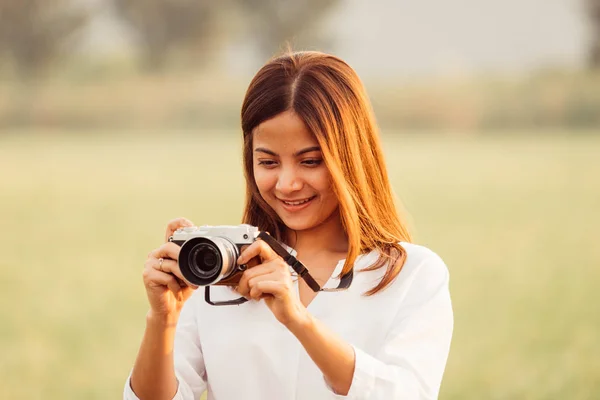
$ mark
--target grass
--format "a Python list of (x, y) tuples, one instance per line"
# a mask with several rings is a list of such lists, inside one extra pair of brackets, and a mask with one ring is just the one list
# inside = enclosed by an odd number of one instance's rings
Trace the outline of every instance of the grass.
[[(82, 132), (78, 136), (57, 132), (7, 132), (0, 140), (0, 302), (0, 399), (118, 399), (141, 340), (147, 306), (140, 273), (147, 253), (161, 242), (165, 222), (180, 215), (205, 224), (238, 224), (244, 198), (239, 139), (230, 132), (129, 134)], [(588, 399), (600, 397), (600, 313), (594, 304), (600, 304), (600, 248), (597, 244), (600, 219), (600, 136), (549, 135), (511, 135), (499, 137), (384, 136), (390, 176), (415, 229), (416, 242), (429, 246), (444, 258), (451, 272), (451, 289), (455, 313), (455, 333), (440, 399)]]

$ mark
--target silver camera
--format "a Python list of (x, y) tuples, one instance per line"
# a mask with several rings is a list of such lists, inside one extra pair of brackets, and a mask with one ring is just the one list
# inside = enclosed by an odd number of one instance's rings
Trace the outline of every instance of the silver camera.
[(178, 229), (168, 240), (181, 246), (178, 263), (182, 274), (189, 283), (199, 286), (216, 285), (224, 285), (237, 286), (242, 274), (246, 269), (246, 265), (237, 265), (237, 260), (241, 252), (242, 247), (253, 243), (260, 232), (257, 227), (245, 224), (234, 226), (212, 226), (186, 227)]

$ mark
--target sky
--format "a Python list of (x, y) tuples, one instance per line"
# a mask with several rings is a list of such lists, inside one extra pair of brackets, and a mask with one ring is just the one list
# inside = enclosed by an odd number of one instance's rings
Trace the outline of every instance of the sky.
[(376, 70), (383, 74), (390, 73), (439, 73), (445, 71), (464, 73), (484, 71), (522, 71), (550, 64), (567, 65), (581, 65), (584, 61), (586, 46), (586, 23), (581, 0), (391, 0), (371, 1), (347, 0), (348, 5), (331, 17), (338, 33), (339, 54), (353, 59), (355, 68), (362, 70)]
[[(390, 75), (396, 76), (466, 74), (492, 72), (509, 73), (526, 71), (547, 66), (580, 66), (584, 64), (588, 33), (582, 0), (342, 0), (323, 21), (322, 27), (335, 41), (334, 53), (347, 60), (360, 74), (383, 76)], [(106, 11), (101, 13), (87, 35), (87, 48), (103, 52), (117, 51), (131, 45), (127, 33)], [(243, 41), (227, 49), (225, 69), (242, 73), (252, 72), (261, 61), (252, 59), (252, 51)], [(98, 5), (105, 0), (79, 0)]]

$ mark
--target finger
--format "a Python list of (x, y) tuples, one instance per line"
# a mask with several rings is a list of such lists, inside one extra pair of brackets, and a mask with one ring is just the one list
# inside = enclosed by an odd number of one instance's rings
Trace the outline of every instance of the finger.
[(162, 266), (158, 258), (153, 257), (148, 260), (148, 265), (152, 268), (158, 271), (173, 275), (181, 281), (186, 281), (182, 274), (177, 261), (172, 259), (167, 258), (163, 258)]
[(193, 292), (198, 288), (186, 285), (182, 286), (180, 285), (182, 289), (181, 290), (181, 291), (183, 294), (184, 299), (186, 299), (190, 297)]
[(259, 294), (259, 298), (264, 297), (268, 295), (279, 298), (286, 296), (288, 292), (285, 283), (280, 281), (267, 280), (263, 280), (256, 283), (252, 288), (250, 296)]
[(264, 275), (268, 275), (274, 272), (275, 269), (273, 265), (269, 263), (270, 264), (261, 264), (252, 268), (246, 270), (242, 275), (238, 284), (237, 290), (241, 295), (246, 296), (249, 294), (250, 290), (249, 284), (249, 280)]
[(253, 300), (260, 300), (263, 296), (263, 292), (255, 286), (251, 289), (249, 294), (248, 297)]
[(245, 295), (249, 293), (250, 288), (248, 283), (254, 278), (271, 274), (275, 274), (279, 277), (276, 279), (285, 279), (286, 276), (291, 276), (288, 266), (280, 257), (267, 263), (260, 264), (252, 268), (247, 269), (242, 275), (238, 284), (237, 290)]
[(272, 272), (253, 277), (248, 280), (248, 284), (249, 292), (250, 293), (252, 289), (256, 287), (259, 282), (266, 281), (278, 281), (284, 278), (276, 271), (272, 271)]
[(150, 257), (156, 258), (157, 259), (162, 258), (167, 259), (178, 260), (179, 255), (181, 247), (173, 242), (167, 242), (154, 250), (150, 253)]
[(168, 224), (166, 229), (165, 238), (165, 242), (168, 241), (169, 237), (171, 237), (176, 230), (182, 227), (190, 227), (195, 225), (189, 220), (185, 218), (182, 217), (171, 220)]
[(189, 283), (185, 280), (179, 279), (181, 278), (176, 277), (176, 279), (181, 287), (182, 287), (182, 289), (190, 288), (193, 290), (197, 289), (200, 286)]
[(181, 289), (181, 287), (173, 275), (157, 270), (152, 270), (146, 275), (145, 279), (149, 287), (165, 286), (177, 297)]
[(267, 243), (261, 240), (256, 240), (242, 252), (240, 256), (237, 260), (238, 264), (244, 264), (250, 260), (255, 257), (259, 257), (263, 262), (268, 261), (275, 259), (279, 257)]
[(263, 296), (263, 292), (260, 288), (258, 284), (259, 282), (268, 281), (276, 281), (281, 279), (281, 275), (276, 272), (278, 271), (273, 271), (273, 272), (256, 276), (248, 280), (248, 285), (249, 289), (247, 297), (253, 300), (260, 300)]
[(170, 273), (172, 269), (176, 267), (177, 263), (177, 261), (171, 259), (165, 258), (162, 259), (162, 264), (160, 258), (158, 259), (151, 257), (148, 262), (148, 265), (152, 268), (157, 270), (161, 272)]

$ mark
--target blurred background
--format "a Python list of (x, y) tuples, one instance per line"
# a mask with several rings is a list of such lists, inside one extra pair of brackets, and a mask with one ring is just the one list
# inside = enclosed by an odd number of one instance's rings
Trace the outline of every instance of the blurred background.
[(432, 248), (445, 260), (450, 270), (455, 319), (455, 332), (440, 399), (600, 399), (600, 299), (596, 286), (600, 280), (600, 247), (595, 242), (600, 221), (600, 0), (426, 0), (414, 1), (304, 0), (0, 0), (0, 399), (118, 399), (142, 338), (147, 308), (141, 273), (148, 252), (161, 244), (167, 221), (182, 215), (199, 224), (238, 224), (244, 197), (241, 157), (240, 107), (249, 81), (264, 62), (290, 44), (294, 50), (319, 50), (339, 55), (355, 68), (365, 83), (380, 126), (392, 182), (418, 242)]

